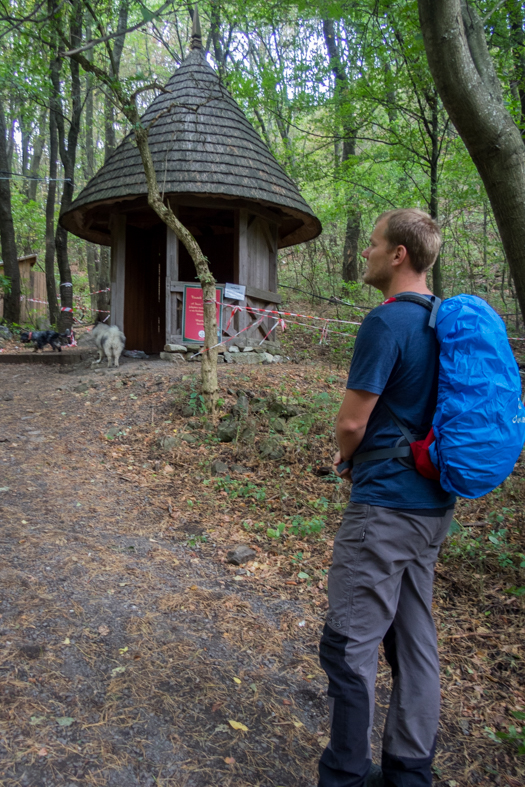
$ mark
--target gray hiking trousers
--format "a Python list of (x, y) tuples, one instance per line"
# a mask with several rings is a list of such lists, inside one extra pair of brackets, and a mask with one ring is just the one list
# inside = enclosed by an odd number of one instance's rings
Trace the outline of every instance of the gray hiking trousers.
[(439, 717), (440, 691), (436, 633), (431, 611), (434, 567), (440, 546), (448, 531), (453, 514), (452, 508), (443, 516), (429, 516), (393, 509), (349, 502), (334, 543), (333, 563), (328, 578), (329, 610), (320, 645), (321, 664), (329, 679), (328, 696), (330, 711), (331, 737), (319, 763), (319, 787), (363, 787), (371, 764), (370, 738), (373, 721), (375, 685), (379, 644), (383, 641), (393, 680), (390, 704), (384, 731), (382, 765), (386, 787), (427, 787), (432, 783), (431, 770)]

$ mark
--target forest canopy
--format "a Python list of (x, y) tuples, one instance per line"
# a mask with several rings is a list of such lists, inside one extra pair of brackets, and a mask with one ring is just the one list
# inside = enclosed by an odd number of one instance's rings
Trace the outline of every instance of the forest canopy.
[[(434, 292), (447, 296), (463, 291), (482, 295), (504, 315), (518, 320), (519, 300), (524, 307), (520, 252), (510, 252), (509, 232), (519, 246), (521, 221), (513, 214), (514, 231), (504, 228), (485, 176), (479, 174), (480, 162), (467, 143), (443, 80), (436, 79), (436, 64), (425, 54), (431, 44), (425, 34), (425, 2), (386, 0), (279, 2), (203, 0), (199, 5), (206, 56), (267, 145), (292, 178), (325, 227), (320, 238), (280, 253), (279, 284), (315, 294), (361, 300), (371, 297), (360, 282), (362, 251), (378, 214), (396, 206), (417, 206), (429, 211), (443, 227), (443, 249), (432, 275)], [(182, 2), (146, 3), (135, 0), (16, 2), (0, 5), (0, 163), (1, 241), (6, 276), (15, 257), (38, 252), (40, 268), (46, 271), (50, 321), (56, 324), (61, 306), (87, 309), (89, 293), (109, 287), (109, 251), (71, 236), (58, 225), (58, 218), (132, 127), (115, 98), (115, 87), (144, 110), (187, 55), (194, 6)], [(485, 85), (490, 78), (503, 112), (521, 140), (525, 102), (523, 4), (514, 0), (464, 3), (441, 0), (432, 7), (461, 7), (471, 15), (460, 30)], [(107, 310), (107, 291), (91, 297), (90, 309)], [(106, 82), (82, 67), (82, 57), (110, 77)], [(481, 65), (483, 53), (493, 69), (486, 79)], [(20, 297), (14, 281), (10, 298)], [(9, 233), (9, 211), (14, 233)]]

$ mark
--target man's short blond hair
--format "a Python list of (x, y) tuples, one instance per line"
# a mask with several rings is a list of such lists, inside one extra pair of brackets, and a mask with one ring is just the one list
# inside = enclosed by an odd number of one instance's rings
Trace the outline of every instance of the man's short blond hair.
[(397, 209), (384, 212), (378, 217), (377, 222), (386, 218), (387, 222), (384, 235), (390, 247), (404, 246), (407, 250), (412, 267), (417, 273), (423, 273), (430, 269), (436, 261), (441, 245), (441, 234), (437, 223), (426, 213), (419, 209)]

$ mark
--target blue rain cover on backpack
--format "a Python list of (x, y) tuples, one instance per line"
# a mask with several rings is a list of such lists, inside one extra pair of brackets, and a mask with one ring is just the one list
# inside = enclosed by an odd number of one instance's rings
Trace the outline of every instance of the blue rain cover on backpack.
[(521, 382), (518, 367), (511, 350), (503, 321), (487, 303), (476, 296), (460, 295), (444, 301), (439, 309), (436, 325), (436, 332), (440, 347), (440, 362), (437, 406), (433, 421), (435, 440), (430, 446), (429, 454), (433, 463), (440, 471), (440, 483), (445, 490), (467, 498), (476, 498), (486, 494), (497, 486), (511, 473), (525, 442), (525, 409), (521, 400)]

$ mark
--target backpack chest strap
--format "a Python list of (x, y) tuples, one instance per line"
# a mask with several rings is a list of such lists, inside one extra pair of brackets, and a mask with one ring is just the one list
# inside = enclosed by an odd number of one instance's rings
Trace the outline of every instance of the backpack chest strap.
[(357, 465), (364, 462), (394, 458), (401, 459), (410, 457), (412, 453), (410, 445), (423, 437), (419, 435), (413, 435), (403, 422), (398, 418), (388, 405), (384, 405), (391, 418), (400, 430), (408, 445), (404, 446), (397, 445), (393, 447), (373, 450), (360, 453), (353, 458), (353, 464)]

